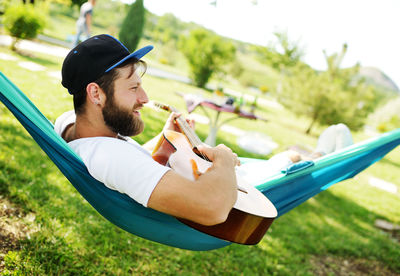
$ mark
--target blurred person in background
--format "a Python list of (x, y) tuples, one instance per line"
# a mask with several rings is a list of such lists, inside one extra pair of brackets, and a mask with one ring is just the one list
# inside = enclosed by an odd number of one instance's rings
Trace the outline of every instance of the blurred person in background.
[(79, 44), (81, 35), (84, 34), (85, 36), (82, 40), (82, 41), (90, 37), (91, 36), (91, 32), (92, 20), (93, 9), (96, 3), (96, 0), (88, 0), (88, 1), (81, 5), (79, 18), (78, 19), (76, 23), (77, 31), (76, 36), (73, 47), (74, 47)]

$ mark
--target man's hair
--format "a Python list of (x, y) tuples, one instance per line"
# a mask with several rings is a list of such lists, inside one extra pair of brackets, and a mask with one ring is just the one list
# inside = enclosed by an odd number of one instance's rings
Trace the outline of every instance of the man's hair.
[[(105, 93), (107, 98), (112, 98), (114, 93), (114, 84), (115, 80), (119, 78), (119, 71), (118, 69), (131, 66), (134, 73), (138, 68), (142, 69), (141, 76), (143, 76), (147, 69), (147, 65), (145, 61), (134, 59), (128, 59), (128, 60), (119, 65), (103, 75), (99, 78), (93, 82), (97, 83), (100, 87)], [(86, 100), (86, 86), (83, 90), (73, 95), (73, 99), (74, 109), (76, 114), (81, 114), (84, 112)]]

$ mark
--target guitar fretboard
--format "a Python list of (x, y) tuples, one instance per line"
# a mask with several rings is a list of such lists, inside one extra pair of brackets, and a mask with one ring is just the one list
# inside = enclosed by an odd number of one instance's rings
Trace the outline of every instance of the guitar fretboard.
[[(194, 131), (189, 125), (186, 120), (186, 119), (181, 116), (176, 119), (177, 123), (180, 128), (182, 132), (188, 139), (193, 148), (195, 148), (203, 143)], [(151, 102), (150, 105), (151, 106), (168, 111), (169, 112), (174, 112), (179, 113), (179, 111), (173, 107), (172, 107), (168, 105), (157, 102)]]

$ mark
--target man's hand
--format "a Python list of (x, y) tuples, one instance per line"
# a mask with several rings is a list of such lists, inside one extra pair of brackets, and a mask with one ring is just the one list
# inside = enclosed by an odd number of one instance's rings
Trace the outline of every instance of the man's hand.
[(217, 145), (219, 146), (213, 147), (209, 147), (206, 145), (201, 145), (197, 147), (199, 151), (205, 155), (214, 163), (216, 163), (228, 166), (239, 166), (240, 162), (236, 153), (233, 153), (231, 149), (226, 146), (222, 144)]
[[(175, 120), (181, 116), (181, 113), (172, 112), (167, 120), (163, 129), (163, 131), (167, 130), (171, 130), (179, 132), (182, 132), (179, 126)], [(186, 121), (193, 130), (195, 126), (194, 120), (190, 120), (186, 119)]]

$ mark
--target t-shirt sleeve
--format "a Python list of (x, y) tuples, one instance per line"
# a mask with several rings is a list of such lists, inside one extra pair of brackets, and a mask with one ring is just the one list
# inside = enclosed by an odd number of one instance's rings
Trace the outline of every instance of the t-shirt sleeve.
[(55, 132), (61, 136), (67, 126), (73, 123), (75, 123), (76, 117), (74, 110), (71, 110), (64, 113), (56, 119), (54, 126), (54, 128)]
[(88, 14), (91, 15), (93, 14), (93, 9), (89, 9), (85, 12), (84, 16), (86, 17)]
[[(81, 157), (87, 167), (90, 174), (99, 181), (103, 183), (110, 188), (126, 194), (138, 202), (146, 207), (152, 192), (162, 177), (170, 168), (159, 164), (151, 158), (151, 156), (138, 149), (136, 146), (124, 141), (113, 138), (102, 138), (98, 139), (89, 139), (85, 142), (78, 142), (81, 144), (75, 150)], [(73, 141), (70, 145), (74, 148)]]

